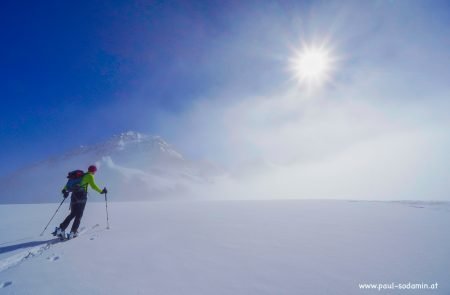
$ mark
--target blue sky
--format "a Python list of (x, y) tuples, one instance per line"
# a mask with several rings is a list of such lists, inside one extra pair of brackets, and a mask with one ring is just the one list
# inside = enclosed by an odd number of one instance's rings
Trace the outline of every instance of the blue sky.
[[(243, 74), (242, 78), (247, 78), (249, 73), (239, 67), (240, 61), (231, 61), (226, 67), (219, 62), (216, 68), (210, 54), (225, 39), (231, 39), (240, 32), (234, 21), (241, 22), (252, 9), (261, 4), (217, 1), (88, 1), (73, 3), (53, 1), (43, 3), (8, 1), (2, 3), (1, 15), (0, 84), (3, 104), (1, 119), (2, 162), (12, 169), (81, 144), (92, 143), (128, 129), (136, 129), (146, 132), (158, 132), (151, 118), (155, 112), (162, 111), (175, 114), (186, 108), (198, 97), (241, 80), (236, 78), (237, 71)], [(247, 79), (248, 87), (255, 81)], [(150, 121), (142, 122), (143, 117), (148, 117)], [(263, 4), (270, 7), (274, 4)]]
[[(437, 157), (430, 160), (436, 167), (423, 173), (430, 175), (439, 170), (439, 180), (447, 177), (444, 167), (449, 161), (442, 148), (449, 144), (447, 114), (450, 73), (450, 6), (448, 1), (85, 1), (74, 3), (54, 1), (44, 3), (8, 1), (3, 3), (0, 12), (0, 89), (3, 105), (0, 116), (1, 166), (0, 175), (80, 145), (96, 143), (122, 131), (134, 130), (161, 135), (187, 155), (238, 166), (243, 162), (285, 166), (294, 162), (303, 167), (306, 162), (336, 161), (335, 169), (346, 150), (359, 148), (363, 142), (396, 135), (372, 146), (388, 147), (401, 138), (406, 139), (395, 146), (399, 152), (412, 144), (433, 141), (437, 144), (419, 148), (403, 161), (401, 173), (418, 164), (413, 162), (427, 153)], [(330, 74), (330, 81), (311, 94), (296, 84), (289, 69), (289, 60), (302, 43), (326, 45), (336, 58), (335, 70)], [(371, 150), (361, 151), (361, 159), (370, 157)], [(399, 155), (386, 155), (386, 159), (404, 159)], [(306, 173), (295, 169), (290, 175)], [(409, 180), (417, 179), (418, 175), (410, 175)], [(421, 177), (424, 184), (431, 179)], [(435, 194), (447, 191), (447, 186)]]

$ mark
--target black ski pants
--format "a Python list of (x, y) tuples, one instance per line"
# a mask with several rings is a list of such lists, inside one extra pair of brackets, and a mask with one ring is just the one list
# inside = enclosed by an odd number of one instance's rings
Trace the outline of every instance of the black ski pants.
[(81, 221), (86, 204), (87, 200), (87, 195), (84, 191), (79, 193), (72, 193), (71, 202), (71, 212), (60, 225), (60, 229), (64, 230), (67, 228), (70, 223), (72, 219), (75, 219), (72, 225), (71, 232), (77, 232), (79, 226)]

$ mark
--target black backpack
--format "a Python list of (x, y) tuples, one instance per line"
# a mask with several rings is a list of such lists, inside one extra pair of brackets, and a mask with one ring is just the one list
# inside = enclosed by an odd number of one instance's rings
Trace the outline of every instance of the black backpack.
[(65, 189), (70, 192), (75, 192), (80, 190), (81, 188), (80, 184), (81, 184), (82, 179), (85, 174), (82, 170), (76, 170), (69, 172), (67, 177), (68, 179)]

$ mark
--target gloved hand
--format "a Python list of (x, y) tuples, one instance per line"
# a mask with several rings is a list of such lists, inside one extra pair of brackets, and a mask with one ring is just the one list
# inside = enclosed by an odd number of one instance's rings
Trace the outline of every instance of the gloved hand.
[(65, 189), (63, 189), (62, 192), (64, 198), (67, 198), (69, 196), (69, 192)]
[(106, 188), (106, 187), (102, 190), (101, 194), (106, 194), (108, 192)]

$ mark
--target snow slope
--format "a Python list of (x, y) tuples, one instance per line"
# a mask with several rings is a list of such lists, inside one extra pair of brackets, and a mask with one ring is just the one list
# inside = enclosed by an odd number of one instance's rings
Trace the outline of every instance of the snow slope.
[[(57, 243), (51, 240), (49, 229), (44, 237), (37, 237), (58, 204), (20, 205), (0, 205), (0, 294), (230, 294), (234, 295), (263, 294), (450, 294), (450, 237), (447, 232), (450, 225), (450, 205), (446, 203), (371, 202), (287, 200), (250, 201), (200, 201), (109, 203), (111, 230), (105, 230), (105, 208), (103, 203), (88, 203), (82, 225), (85, 229), (81, 236), (69, 242)], [(359, 290), (358, 283), (392, 283), (439, 283), (437, 290)], [(62, 220), (68, 212), (66, 205), (54, 220), (52, 227)]]
[(106, 186), (115, 193), (110, 196), (124, 201), (135, 200), (153, 200), (182, 195), (186, 196), (197, 186), (202, 186), (210, 182), (212, 177), (221, 173), (219, 169), (208, 163), (191, 161), (185, 158), (159, 136), (151, 136), (132, 131), (128, 131), (115, 136), (108, 140), (92, 146), (82, 146), (63, 155), (54, 157), (15, 172), (0, 179), (2, 186), (0, 193), (0, 203), (37, 203), (54, 202), (61, 196), (60, 192), (66, 181), (67, 172), (77, 169), (86, 170), (89, 165), (95, 164), (100, 168), (95, 178), (100, 186)]

